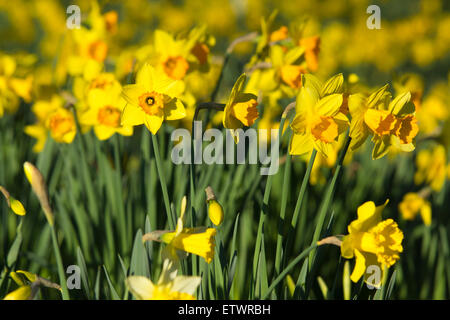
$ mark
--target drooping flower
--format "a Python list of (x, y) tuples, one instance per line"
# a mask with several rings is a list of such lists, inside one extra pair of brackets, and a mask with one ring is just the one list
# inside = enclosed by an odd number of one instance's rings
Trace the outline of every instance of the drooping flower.
[(310, 152), (314, 148), (326, 157), (329, 155), (332, 149), (331, 144), (337, 142), (339, 135), (345, 131), (348, 126), (348, 118), (339, 110), (343, 102), (342, 86), (343, 78), (341, 74), (330, 78), (323, 86), (317, 78), (311, 75), (306, 75), (304, 78), (305, 82), (302, 86), (296, 100), (296, 115), (291, 124), (293, 132), (289, 150), (292, 155), (300, 155)]
[(128, 103), (124, 108), (121, 119), (122, 126), (134, 126), (144, 124), (155, 135), (165, 120), (175, 120), (182, 119), (186, 114), (185, 108), (182, 102), (176, 97), (183, 92), (184, 83), (168, 78), (165, 74), (158, 72), (149, 64), (145, 64), (138, 72), (136, 78), (136, 84), (128, 85), (124, 86), (122, 94), (125, 99)]
[(175, 231), (161, 231), (159, 230), (148, 233), (143, 236), (143, 241), (151, 240), (161, 241), (168, 244), (162, 254), (169, 259), (175, 261), (185, 257), (187, 253), (195, 254), (204, 258), (207, 263), (211, 262), (214, 256), (215, 248), (215, 242), (216, 228), (198, 227), (188, 228), (184, 227), (184, 215), (186, 207), (186, 196), (182, 200), (180, 217), (178, 218)]
[[(403, 250), (402, 244), (403, 234), (394, 220), (390, 219), (382, 220), (381, 214), (388, 201), (388, 199), (382, 206), (375, 206), (374, 202), (369, 201), (361, 205), (357, 211), (358, 216), (357, 220), (352, 221), (348, 227), (349, 234), (343, 237), (341, 248), (341, 255), (347, 259), (356, 258), (355, 267), (350, 277), (353, 282), (357, 282), (364, 275), (366, 283), (371, 273), (367, 272), (368, 267), (376, 267), (383, 274), (385, 268), (389, 268), (400, 259), (400, 254)], [(375, 287), (379, 287), (383, 278), (382, 276), (377, 279), (375, 276), (368, 284)]]
[(447, 173), (450, 167), (447, 163), (446, 151), (444, 146), (439, 144), (431, 149), (426, 149), (420, 150), (416, 158), (416, 162), (417, 170), (414, 176), (414, 181), (416, 185), (424, 183), (428, 184), (433, 190), (437, 192), (441, 190), (445, 182), (447, 175)]
[(36, 286), (42, 286), (59, 290), (62, 288), (59, 285), (28, 271), (18, 270), (10, 273), (10, 276), (19, 287), (19, 288), (7, 294), (2, 300), (25, 300), (32, 299), (33, 290), (32, 289), (32, 283)]
[(235, 83), (233, 87), (227, 103), (226, 103), (223, 114), (223, 126), (227, 129), (231, 129), (235, 142), (238, 143), (239, 137), (234, 130), (235, 130), (244, 126), (252, 126), (259, 115), (257, 108), (258, 103), (257, 98), (254, 94), (244, 93), (243, 89), (246, 78), (246, 74), (242, 74)]
[(23, 216), (26, 214), (26, 210), (25, 209), (20, 201), (12, 197), (8, 191), (2, 186), (0, 186), (0, 191), (4, 196), (7, 202), (8, 206), (14, 213), (18, 215)]
[(163, 263), (163, 268), (157, 284), (155, 284), (149, 279), (143, 276), (132, 276), (128, 277), (126, 282), (129, 289), (137, 299), (142, 300), (195, 300), (194, 294), (201, 281), (201, 277), (193, 276), (177, 276), (177, 270), (174, 263), (171, 261), (166, 259)]
[(350, 148), (354, 150), (361, 146), (369, 135), (373, 134), (372, 140), (375, 145), (372, 154), (373, 159), (378, 159), (386, 155), (393, 146), (405, 152), (409, 152), (415, 149), (415, 144), (414, 140), (418, 132), (418, 128), (414, 105), (410, 100), (412, 95), (408, 92), (404, 92), (391, 101), (391, 95), (387, 90), (387, 84), (377, 90), (367, 97), (360, 93), (349, 96), (348, 101), (349, 111), (352, 118), (350, 126), (350, 135), (352, 138)]
[(431, 203), (425, 199), (420, 194), (413, 192), (405, 194), (402, 201), (399, 205), (399, 210), (404, 220), (414, 220), (415, 216), (420, 213), (422, 219), (425, 225), (429, 226), (431, 223), (432, 214)]

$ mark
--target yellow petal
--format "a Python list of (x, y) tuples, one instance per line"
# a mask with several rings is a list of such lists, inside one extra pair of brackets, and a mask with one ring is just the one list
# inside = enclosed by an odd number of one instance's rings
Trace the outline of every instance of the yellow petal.
[(353, 252), (354, 248), (352, 240), (353, 240), (351, 235), (347, 235), (343, 237), (341, 245), (341, 255), (343, 258), (350, 259), (354, 257), (354, 253)]
[(314, 108), (318, 115), (319, 114), (325, 116), (332, 116), (336, 115), (339, 111), (339, 109), (342, 104), (343, 100), (343, 95), (341, 94), (331, 94), (326, 96), (318, 101)]
[(343, 86), (344, 78), (342, 74), (343, 73), (341, 73), (332, 77), (326, 81), (321, 89), (321, 91), (320, 96), (323, 97), (328, 95), (340, 93), (341, 95), (343, 92)]
[(294, 133), (291, 140), (289, 150), (290, 154), (295, 155), (300, 155), (311, 152), (314, 147), (314, 145), (313, 140), (311, 136), (307, 134), (296, 134)]
[(150, 132), (155, 135), (161, 126), (163, 122), (163, 117), (154, 116), (150, 115), (146, 115), (145, 118), (144, 123)]
[(31, 294), (31, 287), (27, 285), (28, 286), (22, 286), (6, 295), (3, 300), (28, 300)]
[(142, 276), (132, 276), (128, 277), (126, 282), (129, 289), (138, 300), (148, 300), (152, 299), (153, 294), (154, 286), (150, 279), (147, 278)]
[(23, 216), (26, 214), (26, 211), (21, 202), (11, 197), (10, 200), (10, 205), (11, 209), (14, 213), (18, 215)]
[(153, 91), (154, 89), (154, 83), (155, 81), (154, 76), (155, 72), (154, 68), (147, 63), (141, 67), (137, 73), (136, 78), (136, 85), (142, 86), (147, 91)]
[(121, 124), (124, 126), (131, 126), (140, 125), (144, 123), (146, 114), (145, 113), (140, 107), (135, 106), (131, 104), (127, 104), (125, 107), (121, 116)]
[(122, 92), (122, 96), (128, 103), (133, 105), (135, 106), (139, 106), (139, 97), (143, 94), (152, 90), (146, 90), (145, 86), (134, 84), (132, 85), (128, 85), (124, 86)]
[(195, 276), (177, 276), (173, 281), (171, 291), (189, 294), (193, 296), (201, 282), (201, 277)]
[(103, 125), (98, 125), (94, 127), (94, 131), (96, 135), (99, 140), (106, 140), (110, 138), (116, 132), (115, 128)]
[(166, 120), (176, 120), (184, 118), (186, 115), (186, 110), (184, 105), (179, 99), (175, 98), (169, 102), (169, 103), (164, 106), (164, 115)]
[(352, 273), (350, 277), (353, 282), (358, 282), (360, 278), (364, 275), (366, 268), (366, 260), (364, 256), (359, 250), (355, 249), (354, 251), (356, 259), (355, 264), (355, 266)]
[(423, 205), (420, 211), (421, 216), (424, 223), (424, 224), (428, 226), (431, 225), (432, 218), (432, 214), (431, 205), (427, 200)]

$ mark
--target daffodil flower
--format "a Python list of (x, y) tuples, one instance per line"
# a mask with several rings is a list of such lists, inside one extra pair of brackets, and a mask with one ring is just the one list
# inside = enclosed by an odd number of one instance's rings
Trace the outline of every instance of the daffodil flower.
[(305, 48), (305, 54), (304, 54), (308, 69), (310, 72), (314, 72), (318, 70), (318, 57), (320, 49), (320, 37), (318, 36), (313, 36), (311, 37), (303, 38), (299, 40), (299, 45)]
[(163, 256), (171, 260), (176, 261), (185, 257), (187, 253), (195, 254), (204, 258), (207, 263), (211, 262), (214, 256), (215, 248), (215, 241), (216, 229), (204, 227), (184, 228), (184, 214), (186, 206), (186, 197), (184, 197), (182, 201), (180, 218), (179, 216), (175, 231), (155, 231), (148, 233), (143, 236), (143, 241), (152, 240), (161, 241), (168, 244), (163, 252)]
[(242, 74), (235, 83), (230, 94), (228, 101), (225, 106), (223, 116), (223, 125), (226, 129), (230, 129), (236, 143), (239, 141), (239, 137), (234, 130), (235, 130), (244, 126), (252, 126), (259, 115), (257, 108), (258, 103), (257, 98), (254, 94), (244, 93), (243, 89), (246, 78), (246, 74)]
[(350, 148), (354, 150), (361, 146), (369, 135), (373, 134), (372, 140), (375, 145), (372, 154), (373, 159), (378, 159), (386, 155), (392, 146), (394, 146), (405, 152), (409, 152), (415, 149), (414, 139), (418, 132), (417, 120), (414, 113), (415, 109), (414, 104), (410, 102), (411, 94), (407, 92), (401, 94), (391, 101), (391, 95), (387, 90), (387, 84), (374, 92), (367, 98), (362, 94), (350, 95), (348, 101), (349, 110), (352, 117), (350, 128), (350, 135), (352, 138)]
[(108, 90), (92, 89), (88, 95), (88, 103), (89, 107), (85, 112), (80, 115), (80, 123), (94, 127), (94, 132), (99, 140), (106, 140), (116, 133), (126, 136), (129, 136), (133, 134), (133, 126), (122, 126), (120, 123), (121, 114), (126, 103), (124, 99), (120, 97), (121, 88), (117, 88), (118, 90), (112, 88)]
[(49, 131), (51, 136), (56, 142), (70, 144), (75, 138), (77, 131), (75, 120), (72, 112), (64, 107), (63, 99), (57, 95), (53, 95), (50, 101), (41, 100), (36, 102), (33, 106), (32, 109), (38, 120), (36, 124), (27, 126), (24, 128), (25, 133), (37, 139), (37, 142), (33, 148), (33, 152), (41, 152), (44, 148), (48, 133)]
[(332, 151), (332, 144), (337, 142), (339, 135), (347, 129), (348, 125), (348, 119), (340, 110), (343, 100), (342, 88), (343, 78), (341, 74), (331, 78), (323, 85), (317, 78), (311, 75), (305, 75), (303, 84), (296, 99), (296, 115), (291, 124), (293, 135), (290, 144), (290, 153), (294, 155), (300, 155), (311, 152), (314, 148), (327, 158)]
[(12, 56), (4, 54), (0, 54), (0, 118), (2, 117), (5, 111), (12, 113), (16, 112), (19, 106), (19, 101), (18, 97), (22, 98), (26, 102), (31, 102), (31, 94), (33, 82), (33, 76), (29, 75), (25, 78), (19, 78), (15, 76), (17, 63), (15, 58)]
[(59, 290), (61, 290), (59, 285), (37, 275), (27, 271), (22, 270), (18, 270), (10, 273), (10, 276), (19, 287), (19, 288), (7, 294), (2, 300), (27, 300), (33, 298), (33, 286), (37, 287), (42, 285), (42, 286)]
[(431, 203), (424, 198), (424, 197), (419, 194), (414, 192), (409, 193), (405, 194), (402, 201), (399, 205), (399, 210), (404, 220), (413, 220), (419, 212), (425, 225), (429, 226), (431, 223), (432, 214)]
[(183, 83), (169, 78), (165, 75), (156, 71), (151, 65), (145, 64), (138, 72), (136, 78), (136, 84), (128, 85), (124, 86), (122, 94), (125, 99), (128, 103), (125, 107), (122, 114), (121, 120), (122, 126), (134, 126), (144, 124), (155, 135), (165, 120), (176, 120), (184, 118), (186, 114), (185, 108), (183, 104), (176, 96), (182, 93), (184, 89)]
[(426, 149), (420, 150), (416, 158), (416, 162), (417, 170), (414, 176), (414, 181), (416, 185), (421, 185), (419, 184), (425, 183), (429, 185), (431, 189), (437, 192), (441, 190), (444, 185), (445, 181), (447, 177), (447, 173), (450, 172), (450, 165), (447, 164), (447, 160), (446, 151), (444, 146), (439, 144), (431, 149)]
[[(357, 282), (364, 274), (366, 282), (371, 273), (366, 272), (369, 266), (377, 266), (382, 275), (385, 268), (389, 268), (400, 258), (400, 254), (403, 250), (402, 244), (403, 234), (395, 221), (391, 219), (383, 220), (381, 216), (382, 211), (389, 201), (387, 200), (382, 206), (375, 206), (374, 202), (369, 201), (360, 206), (357, 211), (358, 218), (350, 223), (348, 230), (349, 234), (342, 239), (341, 250), (342, 257), (349, 259), (355, 257), (356, 261), (354, 269), (350, 277), (353, 282)], [(375, 287), (379, 287), (381, 283), (382, 276), (381, 276), (375, 284), (372, 280), (369, 284)]]
[(171, 261), (166, 259), (163, 263), (163, 268), (157, 284), (155, 284), (149, 279), (143, 276), (132, 276), (128, 277), (126, 283), (129, 289), (137, 299), (142, 300), (195, 300), (194, 294), (201, 281), (201, 277), (193, 276), (177, 276), (177, 270), (174, 263)]

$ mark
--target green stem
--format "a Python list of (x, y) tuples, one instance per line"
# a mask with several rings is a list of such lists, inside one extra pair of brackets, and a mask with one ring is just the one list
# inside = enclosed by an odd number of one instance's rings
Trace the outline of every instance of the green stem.
[(298, 218), (302, 204), (303, 204), (307, 186), (311, 175), (312, 169), (315, 159), (317, 152), (314, 148), (313, 150), (310, 159), (308, 163), (306, 172), (303, 179), (296, 204), (291, 222), (290, 229), (288, 233), (285, 250), (285, 258), (287, 254), (291, 249), (292, 244), (295, 233), (296, 225), (297, 227)]
[[(346, 153), (350, 144), (351, 139), (348, 135), (343, 149), (339, 156), (334, 174), (331, 182), (328, 186), (326, 193), (321, 205), (318, 216), (318, 222), (315, 229), (312, 241), (312, 244), (317, 242), (319, 239), (325, 219), (327, 213), (332, 202), (337, 181), (337, 180), (342, 169), (342, 164)], [(310, 263), (312, 263), (312, 258), (315, 251), (310, 254)]]
[[(285, 216), (290, 185), (291, 163), (291, 154), (288, 152), (286, 156), (285, 168), (284, 173), (282, 191), (282, 197), (281, 202), (280, 215), (278, 221), (278, 229), (276, 250), (275, 267), (275, 275), (279, 274), (281, 268), (282, 254), (283, 234), (283, 230), (285, 223)], [(290, 139), (290, 137), (291, 133), (288, 135)]]
[(161, 161), (159, 149), (158, 142), (155, 135), (151, 134), (152, 138), (152, 143), (154, 151), (156, 163), (157, 170), (159, 178), (161, 185), (165, 207), (169, 225), (170, 230), (175, 230), (175, 221), (174, 223), (170, 204), (165, 177), (162, 166)]
[(63, 300), (70, 300), (64, 269), (60, 251), (54, 226), (49, 226), (51, 227), (51, 231), (53, 246), (55, 256), (56, 260), (59, 277), (62, 292), (62, 296)]
[(306, 256), (309, 252), (317, 247), (317, 244), (314, 244), (309, 247), (303, 251), (286, 267), (272, 283), (262, 297), (261, 300), (263, 300), (267, 299), (271, 292), (285, 277), (296, 265), (298, 263)]
[(90, 215), (93, 219), (96, 226), (99, 222), (98, 206), (97, 205), (98, 198), (96, 196), (89, 171), (88, 163), (86, 155), (86, 144), (85, 139), (81, 131), (81, 127), (78, 118), (77, 113), (74, 107), (72, 107), (74, 117), (77, 129), (77, 134), (79, 138), (79, 150), (81, 154), (81, 173), (85, 184), (89, 210)]
[(121, 246), (122, 252), (126, 252), (128, 246), (127, 235), (129, 234), (127, 228), (126, 217), (123, 198), (122, 192), (121, 171), (120, 150), (119, 141), (119, 137), (117, 133), (113, 138), (114, 159), (115, 167), (114, 177), (116, 184), (116, 192), (115, 196), (116, 200), (116, 206), (118, 210), (120, 222), (121, 236)]
[[(351, 141), (351, 137), (347, 136), (345, 144), (343, 149), (339, 156), (334, 174), (331, 182), (328, 186), (324, 197), (321, 204), (318, 215), (318, 220), (315, 229), (312, 241), (312, 245), (313, 244), (317, 243), (322, 232), (323, 225), (331, 204), (332, 202), (336, 186), (342, 167), (343, 161), (347, 152)], [(305, 290), (306, 296), (308, 295), (310, 288), (312, 284), (312, 280), (314, 276), (316, 263), (316, 257), (317, 253), (315, 249), (309, 253), (309, 267), (310, 271), (308, 275), (308, 279)]]

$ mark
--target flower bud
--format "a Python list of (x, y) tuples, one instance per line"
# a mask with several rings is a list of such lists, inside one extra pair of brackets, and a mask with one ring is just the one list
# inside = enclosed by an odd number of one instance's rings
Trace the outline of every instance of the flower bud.
[(209, 217), (211, 221), (212, 221), (214, 225), (218, 226), (223, 222), (224, 214), (222, 206), (215, 200), (211, 200), (210, 202), (209, 200), (209, 207), (208, 209), (209, 213)]
[(22, 216), (26, 214), (26, 211), (21, 202), (12, 197), (9, 193), (4, 187), (0, 186), (0, 191), (4, 196), (7, 202), (9, 208), (16, 214)]
[(48, 195), (47, 187), (44, 178), (39, 170), (35, 166), (28, 162), (24, 162), (24, 171), (26, 176), (28, 180), (31, 185), (34, 192), (37, 196), (49, 224), (52, 226), (54, 225), (54, 217), (53, 212), (50, 206)]
[(217, 202), (215, 195), (211, 187), (209, 186), (205, 189), (208, 206), (208, 209), (209, 217), (212, 222), (214, 225), (218, 226), (222, 223), (224, 218), (224, 214), (222, 206)]

